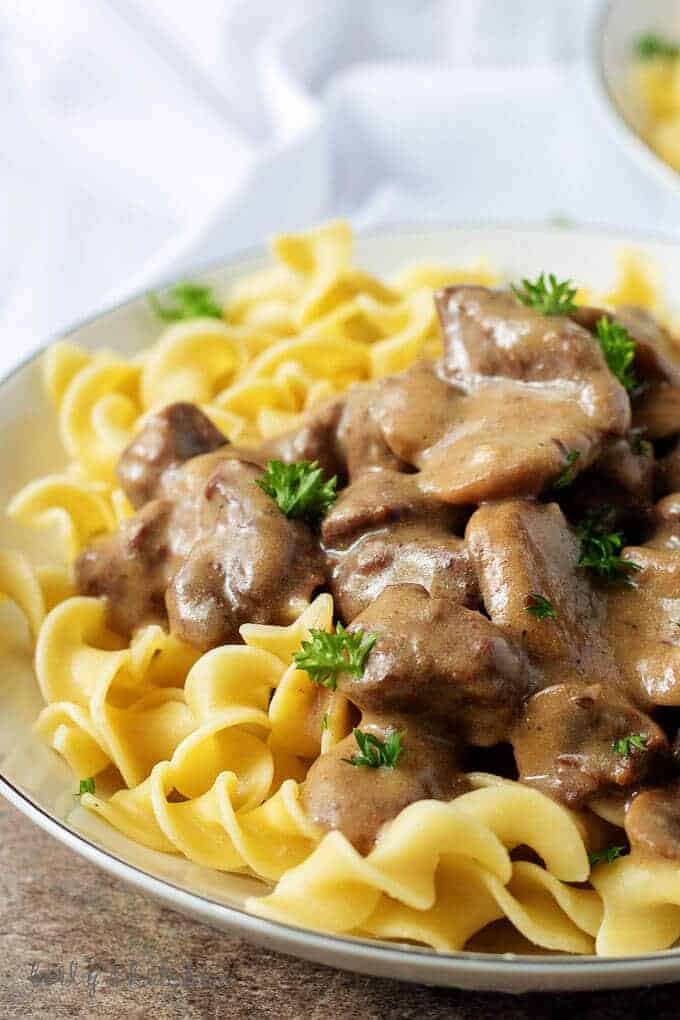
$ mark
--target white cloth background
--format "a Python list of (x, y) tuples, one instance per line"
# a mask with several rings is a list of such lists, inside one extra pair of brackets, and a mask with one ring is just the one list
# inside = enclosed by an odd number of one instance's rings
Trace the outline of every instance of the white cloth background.
[(604, 133), (583, 70), (595, 0), (186, 0), (5, 0), (0, 4), (1, 218), (7, 224), (0, 259), (0, 371), (59, 329), (123, 295), (198, 262), (227, 255), (277, 230), (301, 228), (329, 215), (348, 214), (358, 228), (386, 221), (432, 220), (539, 223), (561, 215), (577, 222), (680, 232), (677, 200), (636, 166)]

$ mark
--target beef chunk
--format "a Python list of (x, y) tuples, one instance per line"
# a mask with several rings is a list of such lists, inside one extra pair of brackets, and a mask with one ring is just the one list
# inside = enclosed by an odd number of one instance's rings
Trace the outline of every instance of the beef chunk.
[(231, 448), (194, 458), (164, 478), (165, 497), (147, 504), (114, 534), (97, 542), (83, 552), (76, 565), (77, 584), (81, 593), (107, 597), (110, 625), (126, 634), (145, 622), (168, 622), (175, 635), (203, 649), (238, 639), (238, 627), (246, 622), (289, 623), (325, 577), (324, 561), (316, 538), (305, 523), (285, 518), (274, 503), (255, 483), (263, 469)]
[(357, 385), (350, 390), (338, 427), (338, 446), (346, 466), (347, 477), (352, 482), (365, 471), (380, 468), (399, 472), (405, 470), (407, 466), (401, 458), (391, 451), (386, 442), (375, 414), (376, 408), (381, 398), (384, 384), (380, 383), (373, 386)]
[(113, 630), (129, 635), (140, 623), (165, 623), (165, 590), (173, 568), (173, 558), (169, 543), (168, 527), (172, 516), (173, 506), (170, 500), (159, 499), (148, 503), (132, 518), (124, 522), (118, 532), (95, 540), (93, 544), (83, 551), (76, 563), (76, 579), (79, 593), (89, 596), (102, 596), (107, 599), (108, 621)]
[(676, 780), (665, 787), (640, 791), (632, 800), (625, 815), (625, 830), (632, 847), (646, 855), (659, 856), (676, 861), (680, 861), (680, 780)]
[(385, 470), (373, 470), (365, 473), (344, 490), (322, 524), (322, 536), (332, 564), (330, 587), (341, 620), (350, 621), (367, 607), (389, 585), (405, 583), (421, 584), (433, 595), (475, 607), (478, 600), (478, 587), (464, 543), (452, 532), (463, 524), (465, 516), (459, 509), (427, 497), (420, 490), (416, 476)]
[[(529, 500), (510, 500), (483, 506), (470, 518), (466, 532), (468, 545), (477, 565), (484, 604), (492, 621), (508, 639), (526, 650), (532, 667), (532, 683), (540, 687), (572, 679), (615, 678), (616, 668), (603, 632), (606, 609), (603, 598), (593, 587), (578, 562), (581, 544), (556, 504), (542, 504)], [(528, 610), (534, 593), (548, 599), (556, 612), (555, 618), (540, 619)]]
[(338, 500), (323, 520), (321, 530), (324, 545), (331, 549), (347, 548), (366, 532), (390, 527), (395, 524), (420, 522), (453, 531), (463, 523), (465, 516), (459, 509), (431, 498), (422, 492), (415, 475), (401, 473), (391, 470), (373, 470), (362, 475), (339, 494)]
[(419, 483), (425, 492), (452, 503), (472, 503), (514, 495), (537, 495), (561, 474), (570, 450), (579, 450), (578, 470), (583, 470), (596, 458), (607, 435), (622, 435), (630, 424), (630, 409), (626, 393), (607, 368), (598, 345), (588, 332), (566, 318), (546, 318), (519, 304), (511, 293), (478, 287), (451, 287), (437, 293), (437, 304), (444, 334), (445, 353), (439, 368), (424, 363), (383, 382), (373, 412), (389, 448), (396, 456), (420, 469)]
[(553, 493), (567, 516), (574, 524), (591, 514), (600, 514), (603, 507), (607, 507), (607, 523), (611, 530), (622, 530), (628, 536), (644, 536), (653, 522), (653, 503), (656, 466), (653, 452), (633, 452), (630, 438), (609, 440), (604, 446), (602, 452), (593, 465), (575, 479), (574, 483)]
[(192, 458), (209, 452), (227, 444), (228, 440), (196, 406), (189, 403), (175, 403), (148, 417), (142, 429), (122, 455), (118, 463), (117, 472), (120, 483), (133, 506), (137, 508), (158, 496), (163, 475)]
[(478, 607), (480, 588), (464, 541), (444, 529), (425, 524), (395, 524), (388, 529), (368, 532), (335, 559), (330, 581), (330, 589), (335, 601), (336, 610), (343, 622), (351, 621), (371, 605), (380, 594), (391, 585), (416, 584), (423, 586), (429, 594), (455, 604)]
[[(669, 751), (665, 734), (650, 718), (632, 706), (608, 684), (565, 683), (544, 689), (530, 699), (512, 738), (515, 756), (522, 782), (535, 786), (556, 799), (573, 806), (580, 806), (593, 796), (615, 787), (632, 786), (650, 775)], [(637, 733), (646, 739), (646, 749), (624, 754), (617, 753), (614, 742)]]
[(423, 587), (411, 584), (388, 587), (352, 624), (350, 629), (378, 634), (379, 638), (366, 660), (362, 677), (358, 679), (347, 673), (341, 675), (337, 687), (363, 712), (382, 714), (389, 712), (419, 713), (427, 717), (443, 720), (470, 743), (489, 747), (506, 737), (526, 690), (526, 678), (521, 657), (496, 627), (480, 614), (440, 598), (431, 597)]
[(608, 601), (607, 629), (620, 672), (633, 698), (642, 706), (663, 705), (680, 705), (680, 557), (678, 553), (680, 530), (672, 511), (677, 508), (677, 500), (667, 496), (658, 512), (662, 525), (658, 532), (646, 545), (624, 548), (622, 556), (636, 564), (638, 569), (633, 576), (633, 586), (611, 590)]
[(675, 493), (680, 491), (680, 440), (676, 440), (669, 451), (657, 463), (657, 483), (660, 493)]
[(680, 386), (675, 386), (664, 382), (660, 382), (647, 388), (635, 402), (633, 419), (635, 427), (640, 428), (648, 439), (657, 440), (680, 434)]
[(678, 358), (680, 351), (668, 332), (651, 313), (644, 309), (633, 305), (619, 305), (614, 313), (605, 309), (587, 306), (579, 306), (570, 318), (594, 334), (597, 328), (597, 322), (604, 316), (619, 323), (628, 331), (635, 344), (634, 370), (637, 378), (643, 382), (664, 381), (680, 385), (680, 372), (677, 367)]
[(329, 402), (309, 413), (300, 427), (293, 431), (276, 437), (261, 444), (258, 448), (259, 459), (264, 462), (269, 459), (277, 459), (287, 463), (304, 460), (318, 462), (327, 478), (338, 475), (342, 478), (344, 474), (344, 465), (338, 448), (337, 431), (339, 420), (344, 407), (344, 399)]
[(354, 736), (349, 736), (315, 761), (307, 774), (303, 794), (303, 805), (307, 814), (324, 829), (339, 829), (361, 853), (368, 853), (382, 825), (396, 816), (403, 808), (418, 800), (433, 798), (447, 801), (470, 790), (469, 782), (460, 771), (456, 746), (450, 741), (420, 725), (417, 720), (410, 717), (390, 717), (389, 721), (376, 717), (365, 717), (361, 723), (361, 730), (384, 740), (395, 730), (402, 734), (403, 752), (396, 768), (369, 768), (352, 766), (348, 761), (359, 751)]
[(165, 597), (171, 630), (181, 638), (200, 647), (211, 647), (238, 639), (238, 628), (245, 622), (283, 624), (291, 621), (302, 609), (314, 590), (323, 583), (325, 574), (322, 554), (310, 529), (303, 521), (287, 519), (280, 511), (273, 500), (255, 484), (262, 470), (255, 464), (240, 459), (231, 459), (216, 463), (201, 492), (199, 531), (193, 546), (170, 581)]

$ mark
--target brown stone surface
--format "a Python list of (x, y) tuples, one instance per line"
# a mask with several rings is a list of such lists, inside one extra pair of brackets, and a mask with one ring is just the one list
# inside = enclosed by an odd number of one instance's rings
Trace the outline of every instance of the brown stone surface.
[(521, 998), (429, 988), (345, 973), (255, 948), (240, 940), (215, 931), (160, 906), (88, 864), (41, 831), (0, 798), (0, 1018), (116, 1018), (151, 1018), (155, 1020), (206, 1018), (276, 1018), (390, 1020), (396, 1018), (469, 1020), (488, 1017), (497, 1020), (554, 1017), (586, 1020), (641, 1017), (678, 1018), (680, 986), (594, 994), (533, 995)]

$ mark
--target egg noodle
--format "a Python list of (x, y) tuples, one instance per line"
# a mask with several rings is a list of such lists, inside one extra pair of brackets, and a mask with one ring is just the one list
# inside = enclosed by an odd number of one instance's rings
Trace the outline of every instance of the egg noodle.
[[(91, 538), (111, 531), (133, 511), (115, 480), (115, 464), (146, 414), (178, 399), (195, 402), (232, 441), (247, 445), (292, 428), (306, 411), (355, 382), (401, 371), (422, 355), (437, 357), (441, 350), (431, 291), (451, 281), (494, 283), (495, 277), (483, 264), (463, 270), (432, 264), (413, 265), (383, 282), (353, 265), (351, 229), (337, 221), (300, 235), (282, 235), (272, 242), (276, 264), (238, 280), (226, 296), (223, 319), (197, 318), (171, 325), (149, 348), (130, 360), (106, 349), (93, 354), (64, 340), (44, 355), (44, 378), (70, 462), (68, 470), (33, 481), (12, 499), (9, 516), (30, 527), (48, 528), (64, 564), (34, 567), (17, 551), (0, 553), (0, 591), (22, 609), (35, 640), (35, 669), (45, 705), (34, 727), (41, 738), (67, 760), (77, 779), (96, 778), (96, 793), (83, 793), (80, 803), (136, 842), (216, 870), (254, 875), (270, 884), (267, 892), (246, 902), (253, 914), (324, 931), (406, 941), (445, 951), (460, 950), (482, 929), (504, 918), (495, 948), (504, 949), (510, 925), (537, 948), (572, 953), (623, 954), (667, 948), (680, 936), (680, 867), (629, 856), (590, 867), (588, 853), (606, 846), (603, 821), (590, 812), (572, 812), (528, 786), (478, 772), (468, 775), (473, 790), (448, 803), (431, 800), (414, 802), (384, 827), (374, 848), (363, 857), (339, 831), (324, 833), (303, 813), (300, 794), (310, 763), (351, 732), (350, 706), (342, 694), (314, 685), (291, 659), (313, 628), (333, 630), (333, 598), (322, 593), (288, 626), (245, 625), (242, 644), (218, 647), (202, 655), (155, 625), (139, 627), (129, 643), (107, 627), (104, 601), (74, 595), (69, 565)], [(653, 306), (657, 293), (643, 265), (628, 255), (614, 300)], [(102, 797), (99, 777), (108, 777), (115, 792)]]

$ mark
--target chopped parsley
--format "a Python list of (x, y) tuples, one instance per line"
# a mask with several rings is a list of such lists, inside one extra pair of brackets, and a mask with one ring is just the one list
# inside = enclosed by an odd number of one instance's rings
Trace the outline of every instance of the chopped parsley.
[(324, 731), (328, 729), (329, 723), (329, 715), (326, 711), (321, 718), (321, 730)]
[(175, 285), (170, 291), (172, 301), (166, 305), (162, 305), (155, 293), (150, 294), (149, 299), (153, 309), (157, 316), (165, 321), (178, 321), (200, 317), (223, 319), (223, 310), (213, 297), (211, 289), (204, 286), (188, 282)]
[(611, 320), (605, 315), (598, 320), (596, 326), (596, 336), (604, 355), (607, 364), (610, 370), (629, 393), (635, 389), (638, 384), (632, 367), (635, 354), (635, 344), (627, 330), (619, 323)]
[(653, 452), (653, 446), (651, 442), (643, 437), (641, 433), (642, 429), (632, 429), (629, 438), (629, 444), (632, 452), (637, 456), (650, 456)]
[(301, 518), (316, 524), (337, 499), (337, 476), (325, 481), (322, 469), (317, 462), (305, 460), (287, 464), (277, 460), (270, 460), (262, 477), (257, 480), (256, 484), (275, 501), (282, 513), (288, 518)]
[(389, 768), (395, 768), (403, 751), (402, 742), (402, 733), (395, 731), (391, 732), (385, 742), (371, 733), (364, 733), (358, 728), (354, 728), (353, 733), (360, 752), (349, 759), (344, 759), (348, 764), (358, 767), (367, 767), (375, 769), (382, 767)]
[(575, 467), (576, 462), (582, 453), (576, 449), (572, 449), (567, 453), (566, 467), (553, 485), (553, 489), (560, 490), (567, 487), (573, 483), (576, 474)]
[(88, 777), (88, 778), (80, 780), (78, 793), (75, 796), (81, 796), (86, 793), (93, 794), (95, 791), (95, 781), (94, 777)]
[(639, 569), (638, 564), (621, 558), (620, 552), (624, 544), (623, 532), (607, 532), (602, 523), (602, 518), (607, 508), (603, 508), (599, 514), (591, 514), (580, 523), (577, 529), (577, 535), (581, 542), (581, 551), (577, 565), (590, 569), (603, 580), (609, 582), (621, 581), (626, 584), (632, 584), (631, 573)]
[(673, 59), (680, 55), (680, 45), (673, 43), (654, 33), (646, 33), (637, 39), (635, 45), (635, 53), (639, 59), (645, 61), (660, 58), (666, 58)]
[(642, 734), (633, 734), (613, 741), (612, 746), (612, 750), (617, 754), (621, 756), (628, 757), (635, 751), (639, 751), (643, 752), (647, 750), (648, 737)]
[(567, 315), (574, 311), (576, 307), (573, 301), (577, 289), (572, 286), (571, 280), (558, 281), (554, 274), (549, 274), (547, 284), (545, 278), (545, 274), (541, 273), (534, 282), (526, 278), (522, 278), (520, 287), (512, 285), (513, 292), (518, 300), (523, 304), (534, 309), (541, 314), (548, 316)]
[(627, 848), (620, 845), (618, 846), (612, 846), (600, 851), (589, 853), (589, 860), (592, 867), (601, 862), (605, 862), (609, 864), (613, 863), (618, 858), (626, 853)]
[(335, 634), (318, 629), (310, 629), (310, 640), (302, 642), (301, 649), (292, 656), (297, 668), (307, 672), (312, 682), (332, 690), (336, 689), (338, 675), (346, 672), (358, 679), (362, 676), (366, 658), (378, 640), (379, 634), (368, 634), (360, 629), (350, 633), (338, 622)]
[(527, 598), (525, 606), (526, 610), (540, 620), (557, 617), (556, 610), (548, 598), (538, 593), (532, 592)]

